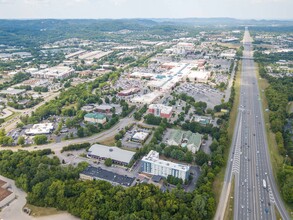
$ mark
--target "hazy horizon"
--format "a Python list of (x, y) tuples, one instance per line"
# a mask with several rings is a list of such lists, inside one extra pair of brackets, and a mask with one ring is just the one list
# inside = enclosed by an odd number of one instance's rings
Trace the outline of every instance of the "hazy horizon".
[(207, 1), (203, 0), (139, 0), (0, 0), (0, 19), (19, 19), (23, 20), (28, 19), (128, 19), (139, 18), (146, 19), (169, 18), (230, 18), (250, 20), (250, 19), (263, 20), (293, 20), (292, 10), (293, 4), (293, 0), (244, 0), (210, 0)]

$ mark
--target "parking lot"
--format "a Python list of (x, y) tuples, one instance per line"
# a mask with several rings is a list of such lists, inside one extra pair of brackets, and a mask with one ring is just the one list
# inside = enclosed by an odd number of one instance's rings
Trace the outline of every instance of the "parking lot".
[[(143, 146), (142, 143), (140, 143), (132, 141), (131, 140), (133, 136), (136, 132), (143, 132), (150, 133), (150, 130), (142, 128), (138, 128), (137, 126), (133, 126), (132, 128), (127, 131), (122, 139), (122, 146), (127, 148), (134, 149), (141, 148)], [(149, 137), (145, 140), (146, 141)]]
[(181, 93), (185, 93), (189, 96), (193, 97), (197, 102), (199, 101), (206, 102), (207, 104), (207, 108), (211, 108), (213, 109), (215, 105), (217, 105), (221, 104), (221, 101), (224, 95), (224, 93), (217, 90), (207, 85), (201, 84), (196, 84), (186, 83), (175, 89), (175, 91), (180, 94)]

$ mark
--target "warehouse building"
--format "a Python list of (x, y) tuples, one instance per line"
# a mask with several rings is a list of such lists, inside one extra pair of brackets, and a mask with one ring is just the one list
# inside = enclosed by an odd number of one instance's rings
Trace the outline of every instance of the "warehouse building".
[(181, 179), (184, 180), (188, 179), (190, 172), (190, 166), (180, 164), (171, 162), (169, 161), (161, 160), (159, 157), (159, 153), (155, 151), (151, 150), (148, 154), (148, 155), (143, 157), (142, 160), (141, 168), (142, 172), (153, 175), (157, 175), (162, 176), (167, 178), (170, 175)]
[(19, 89), (9, 88), (6, 90), (2, 90), (0, 93), (0, 95), (9, 96), (13, 96), (22, 94), (26, 92), (26, 90), (24, 89)]
[(134, 177), (129, 177), (124, 175), (120, 175), (116, 173), (102, 169), (101, 167), (94, 167), (90, 166), (80, 173), (80, 179), (83, 180), (103, 180), (109, 182), (113, 185), (121, 185), (127, 187), (131, 186), (133, 183), (135, 179)]
[(49, 68), (46, 69), (31, 73), (32, 77), (36, 78), (55, 79), (62, 79), (66, 78), (70, 76), (74, 73), (74, 69), (69, 67), (63, 66), (57, 66)]
[(132, 160), (135, 153), (136, 152), (133, 152), (121, 149), (117, 147), (109, 147), (104, 145), (96, 144), (95, 144), (90, 147), (90, 148), (87, 155), (89, 158), (93, 158), (100, 159), (104, 160), (108, 158), (112, 159), (113, 163), (119, 164), (127, 166), (131, 161)]

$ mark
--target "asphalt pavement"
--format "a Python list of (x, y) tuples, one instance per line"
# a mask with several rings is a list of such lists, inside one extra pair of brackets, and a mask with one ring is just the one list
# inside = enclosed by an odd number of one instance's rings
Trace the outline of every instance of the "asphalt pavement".
[(231, 148), (222, 192), (215, 219), (223, 219), (229, 196), (233, 174), (235, 177), (234, 200), (234, 215), (233, 219), (276, 219), (275, 206), (280, 213), (283, 219), (290, 219), (282, 201), (273, 176), (268, 148), (261, 102), (259, 94), (258, 83), (256, 76), (255, 65), (253, 58), (253, 53), (252, 40), (247, 29), (246, 29), (243, 41), (244, 50), (243, 53), (241, 79), (240, 98), (238, 114)]

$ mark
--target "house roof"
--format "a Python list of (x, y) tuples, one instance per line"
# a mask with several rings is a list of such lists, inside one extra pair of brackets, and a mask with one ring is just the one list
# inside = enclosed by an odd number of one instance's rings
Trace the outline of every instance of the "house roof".
[(193, 133), (190, 131), (172, 130), (171, 129), (171, 134), (168, 142), (170, 143), (174, 143), (175, 142), (179, 144), (181, 144), (181, 143), (183, 139), (187, 139), (187, 145), (194, 144), (196, 146), (200, 146), (202, 137), (202, 135), (198, 133)]

